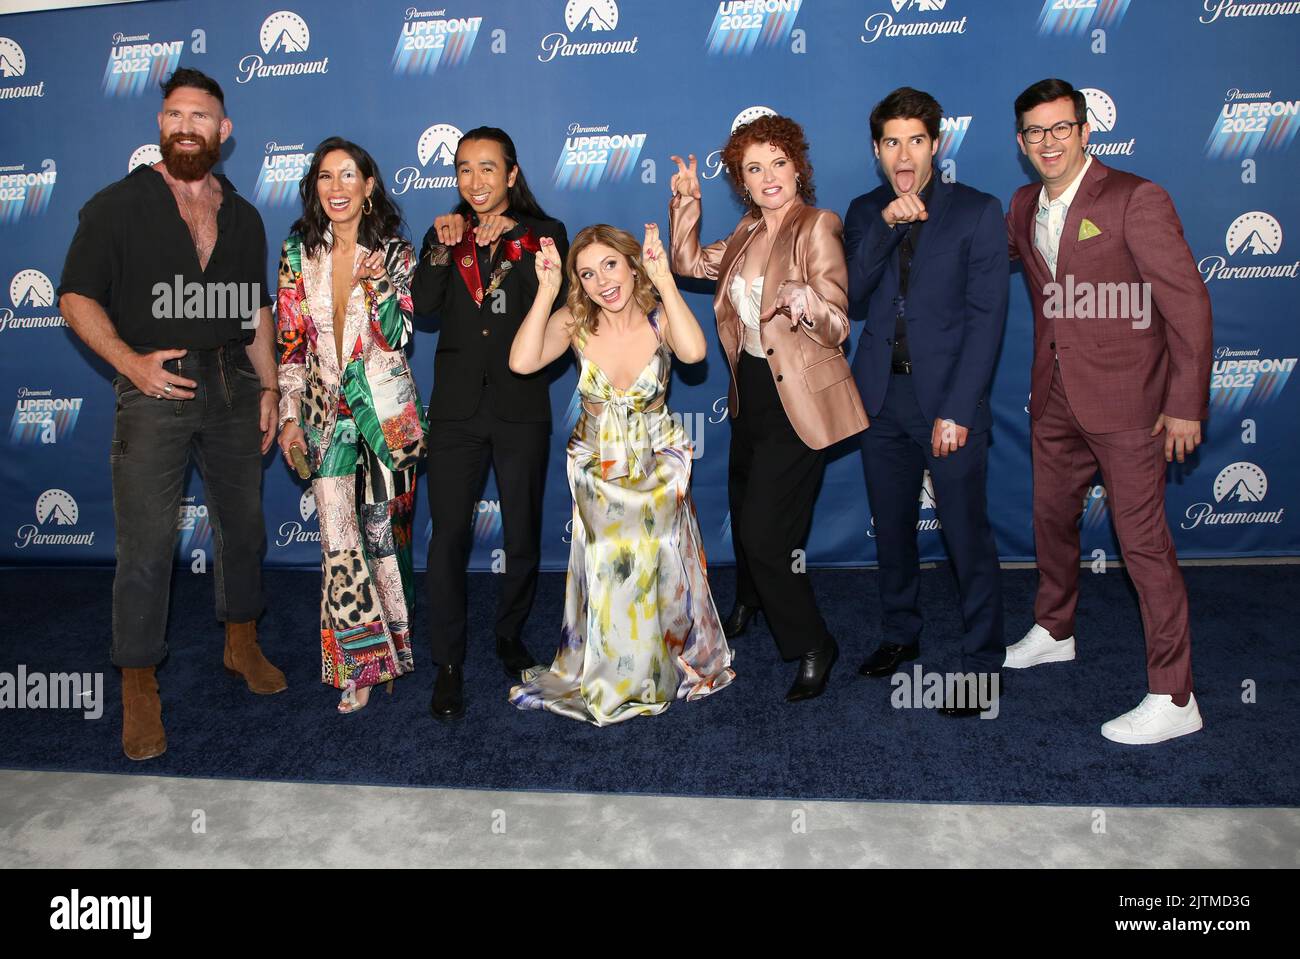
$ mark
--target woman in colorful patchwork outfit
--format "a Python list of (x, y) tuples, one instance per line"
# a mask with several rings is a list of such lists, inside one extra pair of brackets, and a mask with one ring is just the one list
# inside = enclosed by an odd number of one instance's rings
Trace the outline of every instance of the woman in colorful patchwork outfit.
[(424, 453), (426, 422), (404, 350), (413, 333), (409, 281), (413, 263), (412, 247), (401, 236), (401, 214), (386, 194), (377, 166), (365, 149), (335, 136), (320, 143), (300, 188), (304, 210), (283, 246), (279, 272), (277, 336), (281, 398), (279, 443), (287, 463), (304, 454), (309, 467), (321, 533), (323, 578), (320, 628), (323, 681), (343, 691), (338, 711), (352, 713), (366, 706), (371, 688), (413, 670), (409, 623), (414, 605), (411, 547), (417, 463)]
[[(568, 444), (568, 478), (574, 502), (571, 547), (560, 647), (550, 669), (533, 668), (509, 698), (520, 709), (542, 709), (602, 726), (664, 711), (675, 699), (699, 700), (733, 681), (732, 655), (709, 589), (701, 539), (689, 491), (693, 444), (665, 404), (673, 357), (694, 364), (706, 358), (704, 333), (677, 289), (655, 224), (647, 224), (643, 245), (626, 232), (607, 225), (587, 226), (574, 240), (565, 262), (553, 241), (543, 236), (535, 262), (539, 292), (512, 344), (509, 368), (522, 375), (542, 369), (571, 348), (577, 356), (582, 410)], [(567, 305), (551, 314), (561, 287), (561, 270), (568, 271)]]

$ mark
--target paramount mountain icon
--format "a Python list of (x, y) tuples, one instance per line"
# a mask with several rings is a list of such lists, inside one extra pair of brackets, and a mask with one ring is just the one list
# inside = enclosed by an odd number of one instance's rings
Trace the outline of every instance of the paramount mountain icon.
[(1230, 525), (1277, 525), (1283, 522), (1285, 506), (1274, 510), (1229, 509), (1232, 504), (1257, 504), (1264, 500), (1268, 491), (1268, 482), (1264, 471), (1256, 464), (1242, 461), (1230, 464), (1221, 470), (1214, 481), (1212, 489), (1214, 503), (1202, 502), (1193, 504), (1185, 509), (1185, 519), (1180, 525), (1182, 529), (1188, 530), (1203, 526)]
[(439, 143), (435, 152), (430, 162), (437, 161), (440, 165), (447, 166), (454, 166), (455, 160), (453, 152), (445, 141)]
[(259, 40), (264, 53), (280, 52), (285, 53), (301, 53), (308, 49), (310, 42), (310, 30), (305, 20), (292, 11), (282, 10), (271, 14), (265, 19), (259, 31)]
[(305, 52), (307, 48), (292, 37), (286, 29), (281, 32), (279, 36), (273, 43), (270, 52), (295, 53)]
[(1216, 478), (1213, 491), (1217, 502), (1231, 501), (1240, 502), (1261, 502), (1266, 496), (1268, 485), (1266, 475), (1257, 465), (1246, 462), (1238, 462), (1225, 467)]
[(53, 526), (68, 526), (75, 525), (76, 521), (67, 514), (61, 504), (56, 504), (50, 511), (40, 525), (44, 527)]
[(1278, 220), (1270, 214), (1262, 211), (1251, 211), (1240, 216), (1230, 225), (1225, 238), (1225, 245), (1230, 256), (1245, 254), (1254, 256), (1265, 255), (1275, 255), (1280, 252), (1282, 241), (1282, 229)]
[(37, 289), (39, 285), (33, 281), (20, 296), (15, 304), (15, 308), (39, 308), (52, 306), (52, 299)]
[(1269, 255), (1277, 253), (1277, 249), (1270, 246), (1265, 242), (1257, 231), (1251, 233), (1243, 247), (1246, 251), (1253, 255)]
[[(11, 38), (0, 36), (0, 79), (13, 79), (25, 76), (27, 66), (25, 54), (20, 45)], [(44, 96), (44, 80), (25, 85), (19, 85), (0, 87), (0, 100)]]
[(619, 12), (615, 0), (568, 0), (564, 14), (567, 27), (572, 31), (599, 32), (612, 31), (617, 27)]

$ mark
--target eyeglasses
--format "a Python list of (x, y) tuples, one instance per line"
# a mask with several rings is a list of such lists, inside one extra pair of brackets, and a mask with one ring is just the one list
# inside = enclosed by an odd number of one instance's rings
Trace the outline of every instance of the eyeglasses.
[(1020, 132), (1027, 143), (1035, 144), (1042, 142), (1049, 128), (1055, 140), (1066, 140), (1071, 136), (1073, 128), (1077, 126), (1081, 127), (1083, 123), (1076, 121), (1062, 121), (1048, 128), (1033, 126), (1022, 129)]

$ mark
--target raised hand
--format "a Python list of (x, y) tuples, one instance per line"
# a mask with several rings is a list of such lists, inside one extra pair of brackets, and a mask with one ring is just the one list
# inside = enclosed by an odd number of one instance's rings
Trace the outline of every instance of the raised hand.
[(648, 223), (645, 227), (645, 235), (642, 246), (642, 262), (647, 275), (651, 282), (661, 294), (668, 287), (674, 284), (666, 252), (659, 235), (657, 223)]
[(697, 161), (694, 154), (689, 154), (689, 165), (679, 156), (674, 155), (670, 158), (677, 164), (677, 172), (671, 177), (670, 186), (674, 195), (692, 197), (699, 200), (701, 196), (700, 184), (697, 173)]
[(539, 295), (546, 295), (553, 299), (558, 294), (562, 279), (563, 264), (553, 239), (544, 235), (540, 240), (540, 249), (534, 258), (535, 271), (538, 281)]
[(909, 193), (900, 195), (882, 210), (882, 217), (886, 223), (892, 227), (899, 223), (909, 223), (926, 220), (929, 216), (924, 203), (918, 195)]
[(502, 214), (488, 214), (480, 217), (475, 229), (475, 236), (478, 246), (487, 246), (495, 242), (504, 234), (518, 226), (516, 221)]
[(455, 213), (437, 216), (434, 221), (434, 228), (439, 242), (449, 247), (459, 244), (463, 238), (465, 229), (467, 224), (465, 218)]
[(353, 285), (364, 279), (375, 283), (385, 276), (385, 265), (382, 250), (376, 250), (360, 261), (354, 269), (352, 280)]

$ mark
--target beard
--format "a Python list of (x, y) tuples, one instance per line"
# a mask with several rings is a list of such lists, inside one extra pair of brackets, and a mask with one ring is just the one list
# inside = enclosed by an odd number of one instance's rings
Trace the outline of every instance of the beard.
[(180, 140), (197, 139), (202, 140), (201, 136), (184, 133), (177, 133), (160, 140), (160, 147), (164, 163), (168, 171), (175, 179), (183, 181), (197, 181), (203, 179), (220, 159), (220, 138), (216, 135), (210, 140), (204, 142), (201, 149), (192, 153), (184, 152), (177, 147)]

